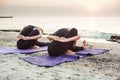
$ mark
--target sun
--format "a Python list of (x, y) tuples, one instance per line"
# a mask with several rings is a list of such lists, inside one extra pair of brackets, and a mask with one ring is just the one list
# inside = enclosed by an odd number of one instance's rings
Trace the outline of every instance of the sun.
[(117, 4), (118, 3), (115, 3), (119, 1), (109, 0), (82, 0), (82, 3), (85, 8), (91, 12), (95, 12), (99, 11), (102, 7), (109, 6)]
[(107, 0), (84, 0), (84, 2), (83, 2), (85, 7), (90, 11), (92, 11), (90, 12), (96, 11), (105, 4), (107, 3)]

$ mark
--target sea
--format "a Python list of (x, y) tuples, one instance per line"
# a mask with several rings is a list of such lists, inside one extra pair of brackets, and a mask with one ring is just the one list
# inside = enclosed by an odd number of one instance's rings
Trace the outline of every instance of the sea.
[(25, 26), (28, 25), (32, 25), (40, 27), (44, 30), (45, 33), (50, 34), (61, 28), (77, 28), (78, 30), (78, 32), (82, 38), (86, 38), (92, 41), (96, 41), (103, 42), (110, 38), (111, 35), (120, 35), (120, 17), (51, 17), (45, 16), (47, 17), (43, 16), (45, 17), (21, 17), (5, 18), (0, 18), (0, 30), (6, 29), (7, 30), (14, 30), (21, 29)]

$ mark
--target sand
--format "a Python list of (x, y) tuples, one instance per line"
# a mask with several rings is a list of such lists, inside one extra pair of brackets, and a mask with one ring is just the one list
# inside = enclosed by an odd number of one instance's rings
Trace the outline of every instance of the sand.
[[(87, 56), (89, 57), (79, 59), (76, 61), (65, 63), (63, 63), (53, 67), (42, 67), (35, 65), (33, 65), (20, 59), (21, 57), (32, 56), (37, 56), (45, 54), (47, 54), (47, 51), (43, 52), (40, 52), (32, 54), (10, 54), (4, 55), (0, 54), (0, 80), (120, 80), (120, 44), (118, 43), (110, 42), (112, 43), (104, 43), (88, 42), (89, 45), (93, 45), (93, 48), (108, 49), (111, 51), (107, 53), (93, 56)], [(16, 45), (16, 37), (18, 33), (16, 32), (0, 32), (0, 47), (11, 47)], [(45, 37), (41, 39), (39, 40), (41, 41), (47, 41), (46, 37)], [(81, 45), (81, 41), (79, 40), (77, 44), (77, 45)]]

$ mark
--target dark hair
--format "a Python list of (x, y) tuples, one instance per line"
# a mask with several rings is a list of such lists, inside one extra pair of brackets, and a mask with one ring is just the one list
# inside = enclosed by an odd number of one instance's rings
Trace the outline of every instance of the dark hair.
[(44, 33), (43, 29), (39, 27), (32, 25), (26, 25), (28, 26), (40, 29), (42, 32), (42, 34), (47, 35), (47, 33)]
[(44, 35), (47, 35), (47, 33), (44, 33), (43, 29), (39, 27), (35, 27), (38, 28), (42, 31), (43, 36)]
[[(78, 32), (76, 28), (71, 28), (69, 31), (66, 35), (68, 35), (66, 38), (71, 37), (72, 35), (77, 35), (78, 34)], [(69, 35), (68, 34), (69, 34)]]

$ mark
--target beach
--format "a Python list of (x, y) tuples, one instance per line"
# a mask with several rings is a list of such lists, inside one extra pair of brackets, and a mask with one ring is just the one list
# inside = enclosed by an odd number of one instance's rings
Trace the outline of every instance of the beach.
[[(42, 67), (35, 65), (31, 64), (20, 59), (20, 58), (30, 56), (39, 56), (45, 54), (47, 54), (47, 51), (34, 53), (32, 54), (22, 54), (18, 53), (14, 54), (10, 54), (4, 55), (0, 54), (0, 80), (120, 80), (120, 53), (119, 55), (120, 49), (120, 45), (119, 43), (111, 42), (102, 43), (96, 42), (91, 42), (87, 40), (89, 45), (93, 45), (93, 48), (106, 49), (111, 50), (108, 52), (103, 54), (92, 56), (88, 56), (84, 58), (81, 58), (75, 61), (71, 62), (64, 63), (57, 65), (53, 67)], [(0, 31), (0, 47), (12, 47), (16, 46), (16, 42), (17, 40), (16, 36), (19, 34), (16, 32), (4, 32)], [(43, 41), (47, 42), (48, 41), (46, 37), (44, 37), (39, 41)], [(80, 39), (77, 43), (77, 45), (81, 45), (82, 43)]]

